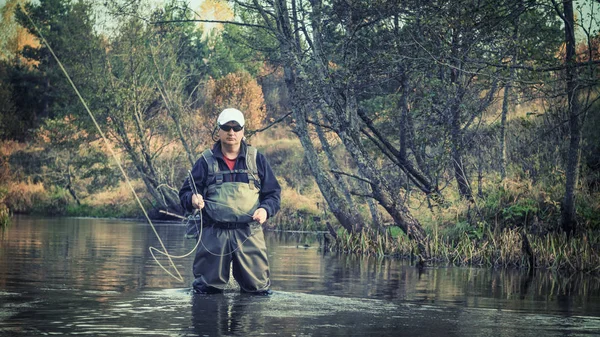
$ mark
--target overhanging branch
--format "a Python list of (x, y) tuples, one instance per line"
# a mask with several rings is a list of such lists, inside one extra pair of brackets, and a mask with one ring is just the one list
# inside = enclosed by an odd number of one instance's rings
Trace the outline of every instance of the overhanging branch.
[(183, 19), (179, 20), (171, 20), (151, 21), (148, 23), (156, 25), (162, 24), (179, 23), (197, 22), (204, 23), (213, 23), (228, 24), (246, 27), (259, 28), (263, 29), (270, 30), (270, 28), (265, 26), (254, 24), (232, 21), (214, 20), (196, 19)]
[(337, 170), (331, 170), (329, 171), (335, 174), (337, 174), (344, 175), (355, 179), (371, 184), (371, 182), (370, 180), (356, 175), (341, 171)]
[(249, 131), (247, 134), (248, 138), (249, 137), (257, 133), (264, 131), (281, 122), (286, 118), (292, 114), (291, 110), (290, 112), (279, 118), (265, 127), (261, 129)]
[[(466, 61), (471, 63), (482, 64), (493, 67), (509, 69), (519, 69), (531, 71), (536, 72), (545, 72), (565, 70), (567, 65), (559, 65), (551, 67), (536, 67), (532, 66), (518, 65), (501, 64), (485, 61), (479, 60), (467, 59)], [(579, 62), (572, 64), (572, 67), (583, 67), (593, 65), (600, 65), (600, 60), (595, 60), (593, 61)]]

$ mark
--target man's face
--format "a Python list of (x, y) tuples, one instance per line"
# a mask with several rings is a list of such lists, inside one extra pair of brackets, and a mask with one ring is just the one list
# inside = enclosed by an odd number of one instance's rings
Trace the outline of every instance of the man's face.
[[(242, 140), (244, 136), (244, 129), (236, 122), (229, 122), (219, 127), (219, 138), (223, 144), (232, 146), (236, 145), (240, 145)], [(234, 131), (238, 129), (240, 131)]]

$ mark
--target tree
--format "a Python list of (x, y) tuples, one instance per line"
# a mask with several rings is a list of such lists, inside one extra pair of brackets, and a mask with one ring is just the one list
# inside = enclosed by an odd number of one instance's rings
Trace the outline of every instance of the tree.
[(573, 1), (563, 1), (563, 6), (562, 10), (558, 9), (559, 5), (553, 1), (559, 16), (563, 19), (564, 25), (566, 50), (565, 57), (566, 72), (565, 70), (566, 93), (568, 100), (567, 112), (569, 129), (569, 142), (566, 169), (566, 178), (564, 198), (561, 207), (561, 213), (562, 217), (561, 222), (563, 230), (570, 235), (577, 231), (575, 204), (575, 191), (579, 174), (579, 166), (581, 155), (581, 137), (579, 93), (578, 85), (577, 71), (575, 67), (577, 62), (575, 50), (576, 46), (575, 33), (575, 14), (573, 10)]
[[(93, 92), (93, 84), (88, 80), (86, 72), (94, 63), (100, 47), (100, 39), (94, 35), (93, 21), (91, 17), (91, 4), (82, 0), (72, 3), (61, 0), (42, 0), (37, 6), (27, 2), (24, 8), (16, 13), (19, 24), (39, 39), (41, 33), (68, 70), (78, 87), (85, 93), (89, 90)], [(36, 117), (40, 120), (47, 118), (61, 117), (71, 113), (70, 108), (79, 108), (78, 98), (73, 94), (70, 85), (45, 44), (37, 46), (26, 46), (21, 53), (30, 63), (35, 64), (40, 81), (39, 85), (35, 87), (35, 95), (38, 99), (39, 108)]]
[(103, 151), (96, 133), (88, 133), (80, 125), (82, 121), (72, 116), (66, 116), (61, 119), (47, 119), (43, 125), (38, 129), (36, 143), (45, 150), (39, 154), (40, 168), (42, 179), (49, 184), (61, 187), (68, 191), (78, 205), (81, 204), (81, 197), (108, 186), (114, 186), (119, 180), (115, 179), (116, 173), (109, 164), (109, 159)]
[[(353, 58), (357, 53), (350, 53), (350, 49), (363, 51), (362, 46), (355, 45), (353, 41), (363, 42), (363, 38), (355, 40), (363, 23), (373, 18), (369, 15), (375, 15), (374, 22), (381, 22), (375, 13), (383, 13), (382, 8), (357, 10), (356, 15), (365, 15), (364, 19), (352, 16), (351, 9), (344, 13), (334, 13), (338, 9), (343, 11), (342, 7), (325, 7), (321, 1), (310, 1), (310, 16), (293, 1), (290, 8), (285, 1), (276, 1), (271, 8), (268, 4), (254, 4), (262, 19), (262, 26), (269, 27), (278, 39), (284, 67), (285, 78), (297, 124), (294, 130), (302, 142), (309, 165), (330, 208), (342, 225), (349, 231), (359, 230), (366, 223), (355, 209), (351, 209), (343, 194), (333, 183), (326, 170), (319, 163), (310, 137), (307, 121), (314, 119), (313, 111), (320, 110), (327, 120), (327, 127), (336, 133), (356, 163), (359, 171), (370, 184), (373, 192), (372, 196), (387, 210), (401, 228), (421, 245), (421, 253), (425, 254), (424, 246), (425, 236), (417, 221), (412, 217), (395, 192), (386, 175), (379, 171), (372, 158), (365, 150), (361, 137), (358, 98), (358, 91), (360, 83), (358, 74), (352, 71), (370, 55), (359, 54), (362, 58)], [(341, 49), (341, 54), (328, 52), (333, 49)], [(330, 43), (340, 37), (340, 43)], [(338, 25), (340, 30), (329, 30)]]
[(217, 80), (209, 79), (205, 87), (206, 93), (205, 111), (210, 115), (209, 122), (212, 126), (219, 112), (228, 107), (235, 107), (244, 112), (248, 130), (257, 129), (262, 127), (265, 119), (265, 105), (262, 90), (254, 78), (252, 78), (248, 72), (243, 71), (236, 73), (231, 73)]
[(1, 17), (0, 24), (0, 60), (21, 63), (31, 66), (35, 65), (29, 62), (29, 60), (22, 58), (19, 54), (25, 46), (29, 46), (35, 48), (39, 47), (39, 43), (36, 38), (17, 22), (15, 15), (18, 8), (27, 2), (24, 0), (8, 0), (0, 10)]
[(21, 54), (25, 48), (37, 48), (39, 44), (35, 36), (31, 34), (16, 21), (15, 14), (19, 6), (25, 4), (24, 0), (9, 0), (0, 11), (2, 18), (0, 22), (0, 138), (23, 140), (30, 135), (30, 130), (35, 127), (35, 120), (37, 84), (38, 78), (34, 69), (37, 63), (25, 58)]

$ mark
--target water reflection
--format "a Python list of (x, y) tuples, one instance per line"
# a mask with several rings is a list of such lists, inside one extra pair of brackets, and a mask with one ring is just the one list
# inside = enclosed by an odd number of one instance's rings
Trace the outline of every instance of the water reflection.
[[(539, 270), (532, 274), (526, 271), (514, 270), (493, 270), (482, 268), (464, 268), (446, 267), (426, 268), (422, 271), (404, 261), (330, 253), (324, 254), (315, 249), (314, 253), (297, 254), (305, 251), (301, 244), (307, 241), (306, 234), (296, 233), (290, 236), (279, 233), (270, 245), (276, 245), (281, 242), (280, 246), (274, 249), (272, 263), (276, 266), (286, 266), (273, 275), (278, 278), (276, 284), (285, 283), (285, 288), (300, 292), (326, 293), (337, 296), (368, 297), (384, 299), (392, 301), (404, 301), (452, 306), (463, 306), (524, 311), (600, 315), (600, 277), (581, 274), (565, 275)], [(318, 241), (316, 246), (311, 246), (307, 250), (318, 247)]]
[[(186, 281), (182, 283), (168, 276), (151, 257), (148, 246), (160, 246), (150, 227), (143, 222), (89, 219), (57, 219), (20, 217), (0, 233), (0, 335), (17, 336), (52, 334), (196, 336), (249, 335), (267, 334), (282, 335), (398, 335), (461, 335), (549, 336), (597, 334), (600, 330), (600, 279), (583, 275), (564, 276), (538, 271), (533, 275), (525, 272), (468, 268), (427, 268), (421, 272), (403, 261), (334, 254), (320, 250), (319, 236), (314, 234), (273, 232), (266, 233), (275, 296), (255, 297), (232, 290), (217, 296), (189, 295), (192, 257), (174, 260)], [(184, 228), (177, 223), (157, 224), (157, 230), (171, 254), (182, 255), (194, 247), (194, 241), (182, 239)]]

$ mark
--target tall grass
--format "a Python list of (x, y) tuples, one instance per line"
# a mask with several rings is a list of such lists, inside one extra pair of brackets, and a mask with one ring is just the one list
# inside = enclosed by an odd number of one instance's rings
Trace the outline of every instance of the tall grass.
[(7, 193), (4, 202), (14, 213), (32, 213), (40, 209), (42, 205), (46, 203), (48, 199), (49, 193), (46, 189), (43, 184), (39, 182), (35, 183), (30, 180), (25, 181), (9, 182), (6, 187)]
[[(82, 199), (81, 205), (77, 205), (75, 201), (66, 190), (55, 186), (48, 188), (41, 182), (34, 183), (29, 180), (20, 182), (9, 183), (4, 187), (5, 193), (4, 200), (0, 204), (0, 217), (4, 214), (10, 214), (9, 209), (14, 213), (35, 214), (104, 217), (131, 218), (141, 217), (143, 214), (127, 186), (123, 183), (115, 188), (110, 188)], [(143, 184), (138, 181), (133, 183), (138, 193), (143, 195)], [(6, 206), (6, 211), (2, 212), (2, 205)], [(149, 203), (147, 209), (152, 207)]]
[[(490, 233), (484, 240), (474, 240), (466, 233), (457, 239), (451, 239), (447, 236), (439, 236), (430, 237), (427, 249), (428, 263), (436, 265), (477, 266), (498, 268), (503, 267), (529, 269), (539, 268), (560, 271), (595, 273), (600, 272), (600, 235), (582, 235), (570, 238), (561, 233), (552, 233), (543, 237), (528, 235), (534, 258), (534, 265), (523, 249), (523, 233), (518, 229), (506, 229), (496, 234)], [(342, 230), (338, 235), (337, 239), (330, 249), (343, 252), (382, 257), (387, 256), (405, 258), (414, 257), (419, 253), (415, 243), (402, 234), (395, 236), (388, 231), (380, 232), (365, 230), (354, 235)]]
[[(418, 254), (429, 257), (430, 264), (442, 264), (533, 269), (540, 268), (561, 271), (593, 273), (600, 273), (600, 228), (596, 221), (597, 216), (593, 210), (600, 209), (600, 199), (597, 191), (580, 191), (578, 195), (578, 213), (581, 230), (577, 235), (569, 237), (560, 230), (560, 190), (541, 181), (537, 184), (518, 176), (506, 180), (501, 184), (494, 183), (497, 179), (490, 177), (484, 181), (484, 196), (473, 204), (460, 200), (453, 190), (445, 190), (446, 204), (430, 208), (411, 208), (412, 213), (419, 219), (427, 234), (426, 252), (420, 252), (412, 241), (397, 227), (390, 227), (384, 232), (367, 229), (360, 233), (349, 234), (344, 231), (338, 233), (338, 238), (331, 249), (351, 253), (381, 256), (409, 257)], [(425, 204), (420, 200), (414, 204)]]

